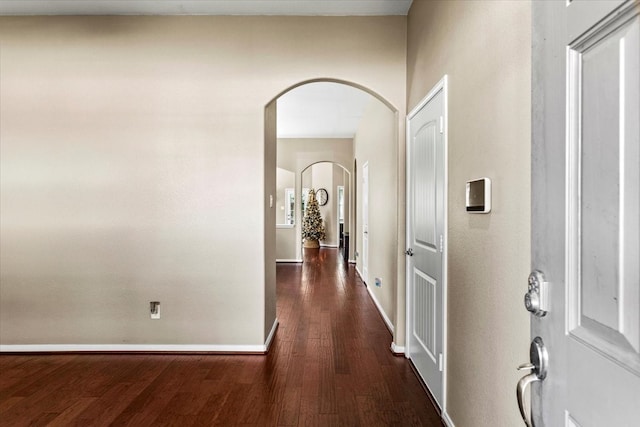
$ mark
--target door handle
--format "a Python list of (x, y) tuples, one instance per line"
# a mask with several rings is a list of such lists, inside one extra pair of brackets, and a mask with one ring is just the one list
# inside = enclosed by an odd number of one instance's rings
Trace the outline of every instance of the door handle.
[(533, 372), (527, 375), (526, 375), (519, 380), (517, 384), (517, 390), (516, 390), (518, 406), (522, 417), (527, 427), (534, 427), (533, 422), (531, 411), (531, 407), (528, 412), (524, 403), (524, 395), (528, 386), (532, 383), (537, 381), (541, 381), (535, 372)]
[(532, 372), (524, 376), (518, 381), (516, 389), (516, 397), (520, 413), (527, 427), (535, 427), (532, 415), (532, 406), (530, 402), (529, 406), (529, 410), (527, 410), (524, 397), (527, 389), (533, 382), (545, 380), (548, 366), (548, 353), (543, 341), (540, 337), (536, 337), (532, 342), (530, 348), (530, 363), (526, 363), (519, 366), (517, 370), (531, 370)]
[(413, 256), (414, 253), (412, 248), (408, 248), (405, 252), (405, 254), (409, 256)]

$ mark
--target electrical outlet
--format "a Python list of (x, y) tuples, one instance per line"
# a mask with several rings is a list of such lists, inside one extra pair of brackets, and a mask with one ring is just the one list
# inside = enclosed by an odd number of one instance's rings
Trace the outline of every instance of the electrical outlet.
[(354, 256), (356, 259), (359, 255), (359, 252), (358, 251), (354, 251)]
[(151, 319), (160, 319), (160, 302), (158, 301), (151, 301), (150, 304), (150, 315)]
[(381, 287), (382, 285), (382, 278), (380, 278), (376, 277), (375, 280), (375, 286), (377, 287)]

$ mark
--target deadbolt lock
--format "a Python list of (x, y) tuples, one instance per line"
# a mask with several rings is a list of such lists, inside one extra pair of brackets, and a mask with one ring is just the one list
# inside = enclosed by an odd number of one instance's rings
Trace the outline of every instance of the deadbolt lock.
[(528, 290), (524, 297), (525, 308), (537, 317), (541, 317), (545, 316), (549, 308), (549, 294), (548, 285), (542, 272), (535, 270), (529, 275), (528, 282)]

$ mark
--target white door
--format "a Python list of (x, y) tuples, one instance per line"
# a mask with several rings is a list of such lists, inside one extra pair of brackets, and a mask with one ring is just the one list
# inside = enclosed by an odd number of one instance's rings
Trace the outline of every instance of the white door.
[(368, 207), (369, 199), (369, 179), (368, 162), (363, 164), (362, 179), (363, 179), (362, 190), (362, 223), (363, 229), (362, 260), (362, 278), (365, 283), (368, 284), (368, 255), (369, 251), (368, 234), (368, 223), (369, 217), (368, 213), (369, 211)]
[[(533, 424), (539, 426), (640, 426), (640, 200), (640, 7), (637, 1), (616, 1), (571, 0), (533, 2), (533, 67), (532, 228), (532, 268), (541, 272), (542, 295), (529, 296), (533, 308), (538, 298), (547, 312), (544, 316), (532, 315), (532, 337), (540, 337), (548, 358), (546, 379), (532, 383)], [(528, 405), (523, 405), (524, 418), (529, 418)], [(531, 359), (545, 358), (541, 350)]]
[(445, 213), (445, 159), (444, 128), (444, 79), (408, 118), (407, 165), (407, 245), (407, 311), (408, 321), (407, 354), (413, 363), (439, 405), (443, 407), (444, 295), (443, 265), (444, 255)]

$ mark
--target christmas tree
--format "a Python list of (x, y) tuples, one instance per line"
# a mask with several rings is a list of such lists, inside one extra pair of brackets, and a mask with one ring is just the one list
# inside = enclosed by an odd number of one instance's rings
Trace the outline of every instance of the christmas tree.
[(302, 235), (305, 247), (310, 247), (315, 248), (319, 247), (318, 241), (325, 239), (325, 232), (320, 212), (318, 203), (315, 197), (315, 192), (312, 188), (308, 193), (308, 198), (303, 220), (302, 225)]

